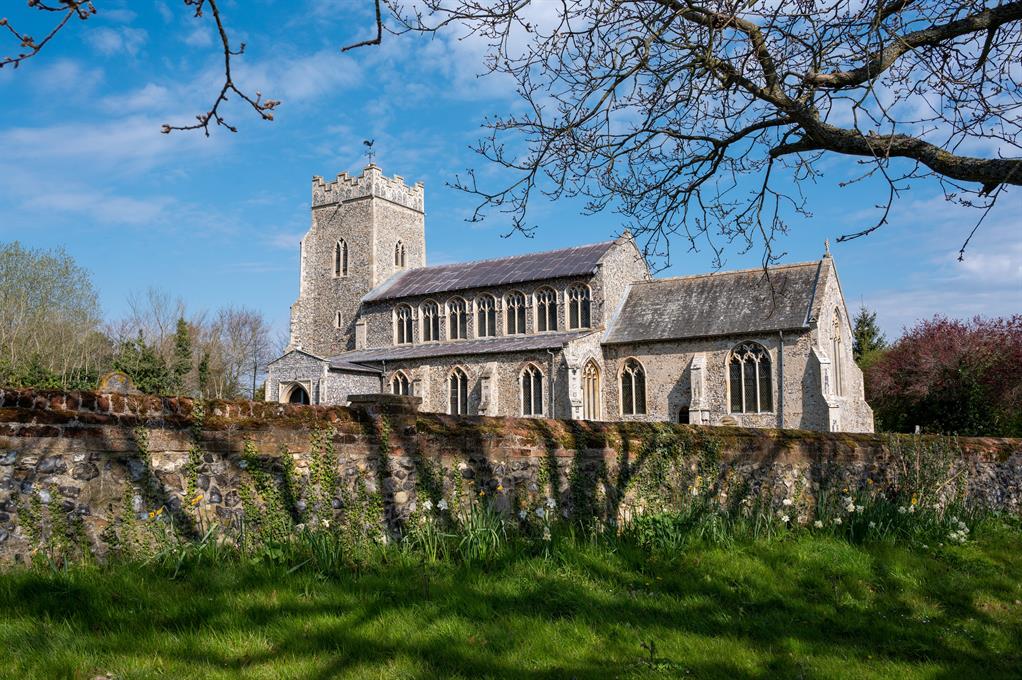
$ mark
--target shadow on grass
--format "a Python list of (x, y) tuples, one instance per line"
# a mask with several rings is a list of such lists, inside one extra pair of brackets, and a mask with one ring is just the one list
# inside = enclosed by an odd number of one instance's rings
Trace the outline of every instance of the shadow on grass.
[[(291, 677), (513, 677), (517, 678), (706, 677), (813, 677), (924, 674), (928, 677), (1011, 677), (1022, 663), (1022, 624), (1016, 604), (1022, 560), (1003, 551), (992, 556), (972, 547), (935, 557), (891, 547), (862, 548), (826, 539), (801, 539), (724, 548), (703, 548), (660, 562), (621, 544), (614, 550), (565, 546), (554, 560), (515, 555), (488, 569), (444, 565), (431, 570), (427, 585), (421, 569), (399, 559), (356, 576), (347, 574), (329, 577), (245, 563), (191, 569), (175, 582), (136, 566), (73, 570), (67, 573), (14, 571), (0, 577), (0, 661), (27, 678), (60, 675), (67, 670), (61, 663), (108, 669), (149, 664), (170, 674), (270, 671)], [(657, 649), (653, 664), (641, 644), (653, 641)], [(18, 636), (31, 629), (32, 646)]]

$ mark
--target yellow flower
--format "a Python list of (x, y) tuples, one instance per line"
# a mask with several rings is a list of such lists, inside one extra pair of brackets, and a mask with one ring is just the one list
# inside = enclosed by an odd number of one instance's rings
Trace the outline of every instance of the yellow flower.
[(504, 492), (504, 488), (502, 485), (498, 485), (496, 489), (498, 493), (502, 493)]
[(149, 520), (150, 519), (152, 519), (156, 517), (156, 513), (152, 511), (148, 513)]
[(868, 485), (873, 485), (874, 483), (872, 479), (868, 479), (867, 482)]
[(479, 495), (481, 497), (486, 495), (486, 494), (485, 490), (480, 490)]
[(917, 497), (915, 496), (914, 495), (911, 499), (911, 505), (917, 505), (918, 501)]

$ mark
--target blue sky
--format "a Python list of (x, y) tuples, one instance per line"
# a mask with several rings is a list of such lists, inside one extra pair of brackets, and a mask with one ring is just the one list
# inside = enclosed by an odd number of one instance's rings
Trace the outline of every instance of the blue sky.
[[(40, 55), (17, 70), (0, 70), (0, 241), (18, 240), (31, 247), (63, 247), (92, 272), (108, 318), (124, 315), (128, 295), (154, 286), (184, 300), (193, 311), (234, 304), (260, 309), (279, 330), (286, 329), (288, 308), (297, 293), (297, 243), (309, 224), (310, 177), (357, 171), (366, 163), (362, 139), (374, 138), (383, 172), (426, 183), (427, 247), (431, 264), (547, 249), (606, 239), (622, 229), (622, 219), (613, 213), (585, 217), (573, 201), (534, 202), (530, 218), (539, 228), (534, 238), (504, 237), (509, 222), (497, 214), (480, 224), (467, 224), (473, 200), (445, 186), (459, 172), (475, 167), (487, 179), (493, 171), (470, 150), (485, 115), (505, 113), (517, 105), (506, 81), (475, 77), (481, 69), (481, 48), (470, 39), (386, 36), (384, 46), (341, 55), (339, 47), (372, 33), (368, 2), (317, 0), (223, 2), (223, 15), (235, 40), (249, 47), (235, 62), (235, 79), (241, 88), (283, 100), (274, 122), (266, 123), (236, 104), (226, 109), (239, 134), (217, 130), (208, 139), (197, 133), (159, 134), (160, 124), (187, 122), (208, 106), (220, 83), (222, 61), (209, 18), (196, 21), (180, 1), (97, 2), (101, 13), (84, 24), (73, 25)], [(868, 184), (837, 188), (856, 171), (851, 161), (834, 157), (809, 200), (813, 219), (796, 220), (780, 244), (790, 262), (816, 259), (829, 237), (851, 309), (861, 301), (877, 310), (889, 336), (918, 319), (939, 313), (959, 317), (1022, 312), (1022, 192), (1007, 193), (975, 237), (963, 264), (955, 254), (979, 215), (946, 203), (935, 185), (918, 184), (896, 206), (889, 225), (868, 238), (837, 244), (836, 236), (870, 225), (879, 197)], [(712, 252), (685, 253), (686, 243), (676, 243), (668, 276), (712, 270)], [(743, 255), (730, 248), (725, 268), (757, 267), (760, 250)], [(34, 35), (44, 34), (41, 22), (19, 2), (9, 18), (36, 21)], [(0, 44), (0, 53), (15, 51), (9, 42)]]

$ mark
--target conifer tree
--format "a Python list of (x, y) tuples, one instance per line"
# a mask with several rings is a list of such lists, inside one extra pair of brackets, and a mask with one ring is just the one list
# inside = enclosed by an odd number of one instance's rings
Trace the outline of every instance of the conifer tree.
[(192, 343), (191, 334), (187, 323), (184, 318), (180, 317), (177, 322), (174, 340), (174, 354), (171, 387), (173, 392), (180, 393), (185, 386), (185, 379), (192, 367)]
[(146, 342), (143, 334), (140, 330), (136, 339), (122, 342), (114, 358), (113, 367), (127, 374), (138, 389), (147, 394), (166, 394), (170, 392), (172, 378), (165, 361), (156, 351), (153, 347)]
[(856, 362), (861, 366), (869, 362), (880, 351), (886, 349), (887, 345), (886, 339), (876, 322), (877, 316), (876, 312), (872, 312), (863, 305), (860, 308), (853, 321), (853, 355)]

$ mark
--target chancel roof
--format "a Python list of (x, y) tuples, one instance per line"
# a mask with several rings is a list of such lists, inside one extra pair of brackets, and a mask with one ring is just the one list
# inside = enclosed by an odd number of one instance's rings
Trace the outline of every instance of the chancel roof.
[(449, 342), (409, 345), (402, 345), (350, 351), (329, 359), (331, 367), (343, 370), (350, 370), (350, 365), (371, 364), (388, 361), (448, 356), (489, 354), (562, 348), (567, 343), (594, 331), (590, 330), (530, 335), (515, 335)]
[(604, 340), (606, 344), (627, 343), (755, 333), (808, 327), (809, 317), (816, 291), (821, 262), (811, 262), (769, 268), (769, 276), (761, 269), (748, 270), (638, 282), (633, 284), (619, 314), (610, 327)]
[(588, 275), (593, 273), (603, 255), (615, 244), (614, 240), (558, 250), (462, 263), (416, 268), (397, 273), (371, 291), (364, 297), (364, 301), (374, 301), (526, 282), (546, 279)]

